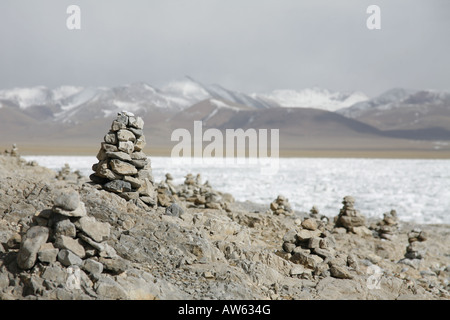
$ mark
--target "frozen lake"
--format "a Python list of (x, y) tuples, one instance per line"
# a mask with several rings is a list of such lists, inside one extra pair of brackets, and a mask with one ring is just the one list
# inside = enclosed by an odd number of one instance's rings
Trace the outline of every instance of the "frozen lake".
[[(356, 198), (356, 208), (369, 217), (381, 217), (384, 212), (395, 209), (402, 220), (420, 223), (450, 223), (450, 160), (363, 159), (296, 158), (279, 158), (279, 172), (273, 176), (262, 175), (259, 167), (231, 166), (194, 164), (189, 166), (173, 163), (169, 157), (151, 157), (153, 173), (156, 183), (164, 179), (164, 175), (169, 172), (173, 175), (177, 184), (182, 183), (187, 173), (202, 174), (203, 181), (208, 180), (215, 189), (232, 194), (236, 200), (243, 201), (249, 200), (258, 203), (269, 205), (279, 193), (286, 196), (295, 210), (308, 211), (315, 204), (322, 214), (332, 217), (338, 214), (343, 196), (351, 195)], [(95, 157), (73, 156), (25, 156), (26, 160), (35, 160), (41, 165), (58, 171), (67, 162), (73, 170), (80, 170), (86, 177), (92, 173), (91, 166), (98, 161)]]

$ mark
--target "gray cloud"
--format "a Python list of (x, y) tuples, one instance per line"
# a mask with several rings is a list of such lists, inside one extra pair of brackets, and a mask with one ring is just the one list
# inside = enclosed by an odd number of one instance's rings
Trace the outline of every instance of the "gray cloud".
[[(247, 92), (261, 92), (279, 88), (300, 89), (316, 85), (334, 90), (361, 90), (372, 96), (393, 87), (450, 89), (450, 64), (448, 60), (450, 21), (446, 15), (450, 10), (450, 2), (443, 0), (383, 0), (309, 1), (289, 0), (139, 0), (123, 1), (101, 0), (92, 1), (42, 0), (1, 0), (0, 5), (0, 88), (19, 86), (44, 85), (51, 87), (66, 84), (89, 86), (110, 86), (142, 81), (157, 85), (188, 75), (206, 84), (219, 83), (231, 89)], [(69, 31), (66, 27), (66, 7), (71, 4), (78, 4), (82, 11), (82, 31)], [(366, 8), (371, 4), (380, 5), (382, 13), (382, 30), (371, 31), (366, 28)]]

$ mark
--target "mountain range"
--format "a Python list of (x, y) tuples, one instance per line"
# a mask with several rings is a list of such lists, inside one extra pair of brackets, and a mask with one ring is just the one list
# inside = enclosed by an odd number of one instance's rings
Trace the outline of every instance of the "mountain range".
[(217, 84), (204, 85), (188, 77), (174, 81), (160, 88), (141, 82), (115, 87), (89, 87), (63, 86), (52, 89), (42, 86), (0, 90), (0, 143), (6, 145), (16, 143), (35, 153), (47, 149), (63, 152), (79, 152), (82, 148), (95, 148), (107, 130), (116, 113), (125, 110), (142, 116), (146, 122), (146, 132), (150, 149), (167, 154), (175, 143), (170, 140), (172, 131), (177, 128), (193, 129), (193, 121), (202, 120), (205, 128), (211, 127), (223, 130), (240, 128), (279, 129), (281, 150), (286, 154), (295, 153), (302, 150), (377, 150), (444, 151), (449, 150), (450, 134), (450, 93), (445, 91), (392, 89), (376, 97), (370, 98), (362, 92), (335, 92), (317, 87), (299, 90), (276, 90), (266, 93), (245, 93), (227, 89)]

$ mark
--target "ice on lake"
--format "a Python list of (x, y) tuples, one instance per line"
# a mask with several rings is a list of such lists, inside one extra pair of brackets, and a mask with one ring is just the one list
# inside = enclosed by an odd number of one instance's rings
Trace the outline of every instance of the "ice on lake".
[[(274, 175), (262, 175), (259, 166), (228, 166), (210, 164), (206, 165), (200, 164), (183, 165), (173, 161), (168, 157), (151, 157), (153, 173), (156, 182), (163, 180), (166, 173), (171, 173), (177, 184), (183, 183), (186, 173), (201, 174), (204, 181), (208, 180), (213, 187), (219, 191), (231, 193), (239, 201), (251, 201), (268, 205), (280, 194), (286, 196), (296, 211), (308, 211), (315, 204), (324, 215), (332, 217), (338, 214), (343, 196), (351, 195), (356, 198), (356, 208), (369, 217), (381, 217), (384, 212), (395, 209), (402, 220), (420, 223), (450, 223), (450, 160), (362, 159), (300, 158), (280, 158), (278, 172)], [(67, 162), (73, 170), (78, 170), (87, 177), (92, 173), (91, 166), (99, 161), (94, 157), (74, 156), (25, 156), (26, 161), (35, 160), (41, 165), (57, 171)]]

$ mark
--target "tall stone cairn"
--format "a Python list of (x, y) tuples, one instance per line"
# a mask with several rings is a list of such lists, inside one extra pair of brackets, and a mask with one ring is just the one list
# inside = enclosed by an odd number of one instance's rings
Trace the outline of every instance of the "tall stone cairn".
[(151, 163), (146, 154), (142, 151), (146, 144), (146, 140), (143, 132), (144, 122), (142, 118), (123, 110), (112, 123), (110, 131), (105, 135), (104, 140), (101, 144), (101, 148), (97, 155), (99, 162), (93, 165), (92, 170), (95, 172), (89, 177), (93, 182), (101, 185), (106, 190), (117, 194), (128, 201), (132, 201), (139, 205), (156, 206), (156, 195), (151, 167)]

